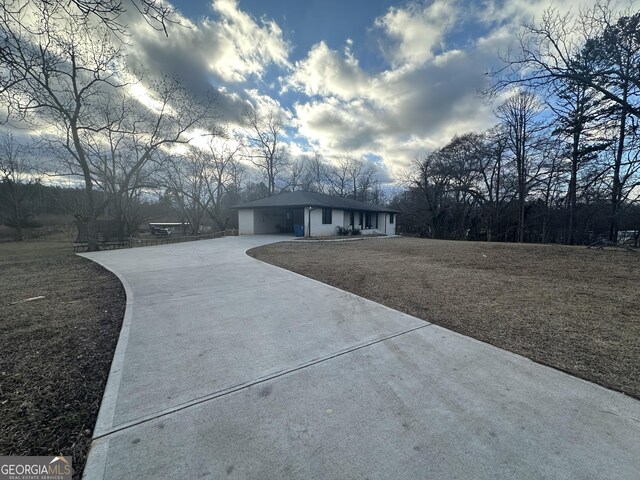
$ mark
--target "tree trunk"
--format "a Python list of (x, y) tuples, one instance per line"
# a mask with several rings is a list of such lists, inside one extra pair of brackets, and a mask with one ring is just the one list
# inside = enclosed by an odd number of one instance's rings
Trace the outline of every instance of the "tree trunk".
[(550, 197), (550, 185), (552, 180), (550, 177), (545, 197), (545, 201), (544, 210), (542, 221), (541, 243), (545, 244), (548, 243), (549, 231), (548, 227), (550, 215), (549, 201)]
[[(618, 144), (616, 149), (616, 153), (614, 166), (612, 190), (611, 195), (611, 217), (609, 227), (609, 241), (613, 242), (617, 242), (618, 230), (618, 220), (620, 209), (620, 203), (622, 196), (622, 187), (620, 179), (620, 173), (624, 148), (626, 125), (626, 111), (621, 113), (619, 132)], [(626, 94), (624, 96), (626, 100)]]
[(125, 214), (123, 204), (123, 195), (121, 194), (115, 198), (114, 206), (115, 210), (115, 217), (118, 223), (118, 241), (124, 241), (125, 237)]
[(24, 241), (22, 223), (23, 222), (21, 204), (21, 198), (18, 190), (18, 186), (16, 182), (9, 180), (8, 182), (12, 192), (13, 197), (12, 201), (14, 209), (14, 217), (16, 237), (16, 241)]
[(96, 208), (93, 187), (93, 181), (85, 151), (79, 136), (76, 120), (74, 119), (69, 123), (75, 149), (78, 156), (77, 160), (82, 169), (85, 186), (85, 193), (87, 204), (87, 251), (99, 251), (97, 224), (97, 218), (98, 214)]
[(272, 196), (275, 194), (275, 178), (274, 159), (272, 153), (271, 156), (268, 160), (268, 170), (267, 174), (268, 180), (268, 187), (269, 195)]
[(575, 211), (577, 199), (577, 176), (579, 156), (579, 144), (580, 134), (576, 127), (573, 137), (572, 154), (572, 160), (570, 178), (568, 193), (568, 214), (569, 212), (568, 227), (567, 244), (572, 245), (575, 243)]
[(85, 174), (85, 193), (87, 204), (88, 213), (87, 216), (87, 251), (99, 251), (97, 220), (97, 214), (95, 206), (94, 192), (91, 177)]
[(15, 222), (16, 240), (19, 241), (23, 241), (24, 239), (23, 235), (22, 222), (23, 221), (21, 213), (21, 209), (19, 203), (16, 202), (15, 207)]
[(527, 173), (526, 166), (526, 147), (525, 143), (526, 139), (526, 127), (523, 112), (519, 112), (520, 118), (518, 123), (519, 133), (519, 139), (516, 150), (517, 150), (517, 156), (516, 160), (517, 164), (518, 186), (518, 205), (519, 213), (518, 218), (517, 243), (524, 243), (525, 223), (525, 210), (526, 206), (525, 202), (526, 198), (526, 177)]
[(518, 238), (518, 243), (524, 243), (525, 210), (525, 206), (524, 202), (521, 198), (519, 201), (519, 209), (518, 232), (517, 231)]
[(517, 160), (518, 164), (518, 218), (517, 241), (519, 243), (524, 243), (525, 218), (525, 201), (526, 191), (524, 167), (524, 158), (521, 152)]
[(501, 175), (501, 171), (502, 153), (499, 153), (497, 159), (496, 173), (495, 182), (495, 197), (491, 223), (492, 225), (491, 231), (489, 234), (488, 242), (493, 240), (493, 233), (497, 227), (499, 223), (499, 206)]

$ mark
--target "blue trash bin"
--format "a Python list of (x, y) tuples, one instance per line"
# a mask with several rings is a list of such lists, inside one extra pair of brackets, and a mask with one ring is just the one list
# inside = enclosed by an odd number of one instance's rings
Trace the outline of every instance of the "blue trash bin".
[(303, 237), (304, 235), (304, 226), (299, 224), (295, 224), (294, 227), (295, 236), (298, 237)]

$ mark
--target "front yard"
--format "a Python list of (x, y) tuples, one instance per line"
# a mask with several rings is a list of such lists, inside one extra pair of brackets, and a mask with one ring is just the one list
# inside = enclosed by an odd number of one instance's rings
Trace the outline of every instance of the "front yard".
[(0, 243), (0, 454), (5, 455), (73, 455), (74, 479), (80, 478), (121, 325), (126, 301), (124, 290), (116, 277), (95, 263), (74, 255), (70, 243), (37, 242)]

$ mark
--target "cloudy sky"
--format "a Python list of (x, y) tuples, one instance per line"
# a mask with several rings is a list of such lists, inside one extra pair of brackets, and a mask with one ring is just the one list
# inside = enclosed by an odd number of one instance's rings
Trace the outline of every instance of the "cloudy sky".
[(492, 123), (492, 109), (477, 98), (477, 90), (486, 85), (486, 72), (498, 62), (498, 51), (510, 41), (513, 33), (521, 23), (547, 6), (541, 2), (456, 2), (449, 0), (409, 2), (383, 0), (309, 1), (215, 0), (211, 2), (175, 1), (174, 6), (193, 28), (171, 28), (168, 38), (149, 29), (134, 34), (132, 62), (157, 70), (179, 72), (193, 89), (207, 81), (224, 93), (220, 106), (225, 119), (232, 121), (244, 101), (266, 105), (275, 103), (288, 112), (292, 128), (289, 139), (292, 153), (316, 150), (328, 159), (347, 153), (377, 161), (386, 177), (398, 177), (416, 153), (442, 145), (456, 133), (485, 128)]
[(390, 181), (399, 178), (416, 154), (441, 146), (457, 133), (486, 129), (494, 124), (493, 107), (479, 98), (477, 92), (488, 84), (486, 72), (500, 66), (499, 54), (505, 52), (522, 24), (539, 17), (551, 5), (562, 12), (588, 6), (588, 2), (569, 0), (440, 0), (395, 1), (386, 0), (174, 0), (175, 19), (187, 27), (170, 24), (168, 37), (148, 26), (134, 11), (127, 20), (131, 31), (129, 61), (132, 67), (182, 75), (187, 88), (197, 91), (212, 85), (220, 94), (218, 106), (225, 122), (232, 124), (245, 104), (281, 108), (289, 119), (288, 140), (293, 157), (316, 151), (329, 160), (344, 154), (364, 157), (376, 162), (383, 177)]

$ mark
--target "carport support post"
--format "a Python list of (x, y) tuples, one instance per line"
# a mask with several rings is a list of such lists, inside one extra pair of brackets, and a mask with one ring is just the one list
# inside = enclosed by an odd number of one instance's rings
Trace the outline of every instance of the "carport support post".
[(311, 212), (313, 209), (313, 207), (305, 207), (306, 218), (306, 222), (304, 234), (305, 237), (311, 237), (311, 233), (310, 229), (311, 225)]

